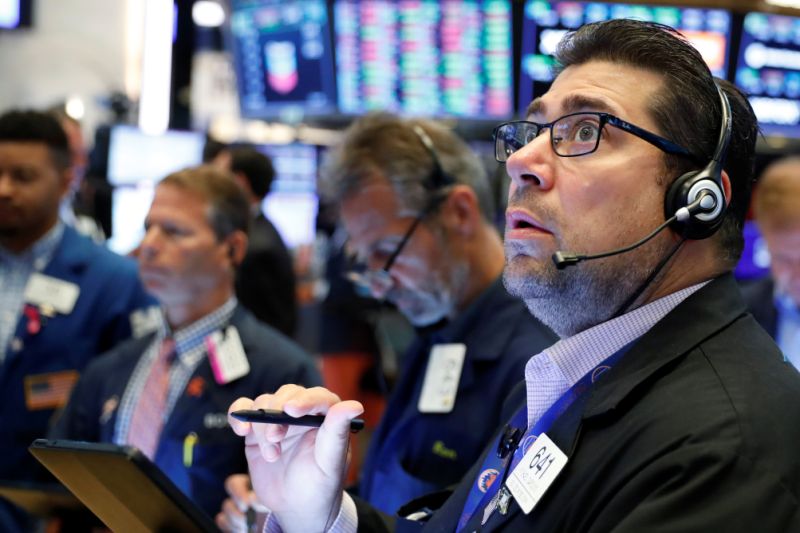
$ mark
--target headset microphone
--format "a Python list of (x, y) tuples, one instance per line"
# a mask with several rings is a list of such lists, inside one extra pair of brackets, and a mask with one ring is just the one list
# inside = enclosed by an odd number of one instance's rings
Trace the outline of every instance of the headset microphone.
[(698, 213), (706, 213), (715, 212), (717, 205), (715, 195), (709, 192), (701, 192), (695, 200), (688, 205), (677, 210), (673, 216), (669, 218), (652, 232), (642, 239), (626, 247), (596, 254), (578, 254), (571, 252), (556, 251), (551, 257), (557, 269), (562, 270), (567, 267), (575, 265), (583, 261), (598, 259), (621, 254), (631, 251), (645, 244), (659, 233), (675, 222), (685, 222)]

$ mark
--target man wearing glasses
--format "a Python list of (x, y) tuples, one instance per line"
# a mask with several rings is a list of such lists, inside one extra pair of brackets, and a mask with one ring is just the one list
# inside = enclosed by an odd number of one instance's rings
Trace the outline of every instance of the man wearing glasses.
[[(428, 531), (640, 532), (645, 531), (800, 531), (800, 464), (796, 453), (800, 430), (800, 380), (746, 310), (731, 273), (742, 249), (741, 227), (750, 196), (757, 123), (744, 95), (725, 81), (716, 83), (698, 52), (670, 28), (629, 19), (586, 25), (563, 39), (555, 56), (560, 68), (551, 89), (529, 106), (527, 122), (503, 125), (496, 130), (496, 150), (511, 179), (507, 212), (505, 286), (524, 299), (531, 311), (559, 334), (561, 340), (529, 360), (522, 385), (511, 393), (506, 421), (522, 432), (518, 439), (490, 438), (481, 458), (442, 507), (405, 516)], [(249, 448), (250, 470), (257, 493), (272, 510), (270, 525), (288, 530), (384, 531), (378, 516), (341, 493), (332, 475), (341, 464), (348, 421), (361, 411), (358, 402), (341, 401), (325, 391), (287, 387), (254, 403), (284, 409), (295, 417), (311, 412), (328, 413), (314, 443), (295, 426), (233, 424)], [(303, 495), (293, 490), (299, 475), (318, 490)], [(251, 407), (254, 402), (241, 398), (231, 408)], [(484, 472), (496, 470), (493, 483), (485, 483)]]
[[(340, 205), (341, 218), (348, 236), (347, 249), (355, 257), (347, 276), (376, 298), (393, 303), (418, 330), (418, 335), (401, 361), (398, 381), (388, 400), (386, 411), (371, 441), (360, 476), (358, 494), (384, 513), (393, 514), (407, 501), (457, 483), (475, 461), (499, 424), (503, 402), (509, 391), (508, 386), (522, 374), (528, 357), (555, 342), (556, 336), (528, 313), (523, 303), (507, 293), (502, 284), (503, 252), (501, 237), (492, 223), (495, 209), (488, 178), (482, 164), (462, 140), (442, 126), (426, 120), (404, 120), (389, 114), (371, 114), (355, 122), (326, 160), (320, 185), (321, 191), (333, 205)], [(219, 522), (225, 528), (237, 518), (230, 517)]]

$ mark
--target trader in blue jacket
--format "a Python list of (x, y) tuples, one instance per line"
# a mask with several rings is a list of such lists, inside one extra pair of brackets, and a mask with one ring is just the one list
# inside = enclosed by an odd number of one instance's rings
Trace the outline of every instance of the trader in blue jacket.
[[(32, 480), (39, 471), (27, 448), (32, 440), (45, 435), (54, 411), (66, 403), (71, 388), (90, 359), (129, 337), (133, 327), (145, 326), (148, 307), (154, 303), (141, 286), (134, 261), (118, 256), (95, 244), (58, 220), (59, 203), (69, 188), (71, 173), (67, 137), (55, 119), (41, 112), (13, 110), (0, 115), (0, 422), (0, 481), (22, 482)], [(24, 515), (0, 499), (0, 530), (27, 529)]]
[(70, 401), (52, 432), (52, 437), (135, 445), (159, 466), (174, 483), (213, 517), (225, 496), (224, 481), (230, 475), (247, 471), (242, 441), (230, 432), (226, 421), (227, 406), (238, 397), (273, 391), (286, 383), (320, 384), (320, 379), (311, 357), (285, 335), (262, 323), (236, 301), (233, 278), (247, 248), (247, 232), (250, 216), (247, 198), (230, 173), (208, 166), (181, 170), (161, 180), (145, 222), (146, 231), (138, 256), (142, 281), (161, 304), (157, 330), (146, 337), (124, 343), (90, 365), (78, 383)]
[[(404, 502), (456, 483), (479, 456), (486, 441), (500, 422), (501, 408), (510, 384), (523, 372), (528, 357), (555, 342), (555, 334), (530, 315), (522, 301), (507, 294), (500, 279), (505, 259), (501, 238), (493, 223), (495, 208), (486, 172), (478, 158), (463, 141), (440, 124), (424, 120), (404, 120), (388, 114), (373, 114), (354, 122), (330, 156), (323, 170), (321, 192), (340, 207), (349, 247), (357, 258), (349, 277), (371, 291), (373, 296), (393, 303), (418, 329), (418, 335), (401, 361), (399, 377), (369, 448), (356, 493), (386, 514), (394, 514)], [(217, 523), (226, 528), (237, 521), (235, 508), (229, 504)], [(241, 491), (231, 490), (234, 499), (246, 500)]]

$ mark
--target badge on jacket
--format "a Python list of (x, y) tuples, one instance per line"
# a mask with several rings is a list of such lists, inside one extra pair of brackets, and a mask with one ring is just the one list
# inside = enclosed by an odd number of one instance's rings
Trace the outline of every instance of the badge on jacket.
[(418, 410), (422, 413), (449, 413), (454, 409), (455, 402), (466, 352), (466, 345), (461, 343), (435, 344), (431, 350), (420, 396), (418, 403)]

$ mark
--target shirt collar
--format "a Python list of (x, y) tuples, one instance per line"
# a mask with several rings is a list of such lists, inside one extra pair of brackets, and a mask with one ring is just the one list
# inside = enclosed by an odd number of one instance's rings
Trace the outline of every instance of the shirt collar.
[(23, 262), (32, 264), (35, 270), (40, 271), (44, 269), (49, 262), (62, 240), (64, 232), (64, 223), (58, 220), (57, 223), (31, 246), (19, 254), (15, 254), (0, 245), (0, 257), (9, 262)]
[[(650, 329), (680, 303), (709, 282), (706, 281), (681, 290), (656, 300), (613, 319), (590, 328), (570, 337), (560, 340), (542, 352), (557, 366), (570, 386), (574, 384), (601, 362), (641, 336)], [(533, 360), (542, 354), (538, 354), (528, 361), (528, 366), (534, 366)]]
[(215, 310), (188, 325), (173, 332), (167, 322), (162, 309), (157, 337), (158, 341), (171, 335), (175, 341), (176, 353), (182, 360), (204, 343), (206, 337), (216, 331), (224, 328), (228, 325), (238, 303), (236, 296), (231, 296), (228, 300)]

